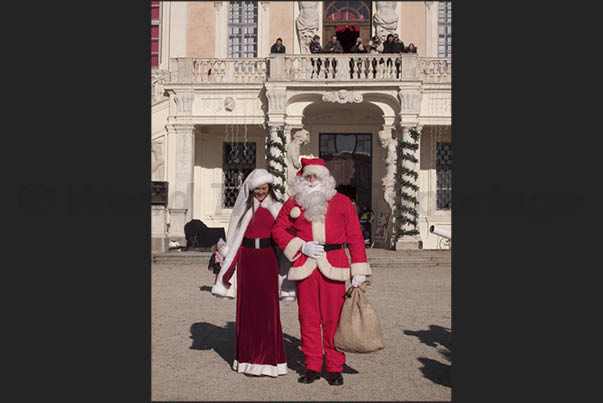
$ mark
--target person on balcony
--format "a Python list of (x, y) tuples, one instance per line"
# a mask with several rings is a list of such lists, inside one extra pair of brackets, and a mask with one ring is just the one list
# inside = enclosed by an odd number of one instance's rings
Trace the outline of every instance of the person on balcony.
[(280, 316), (279, 297), (279, 287), (281, 299), (295, 299), (295, 284), (286, 282), (279, 275), (279, 260), (286, 269), (290, 267), (280, 250), (275, 248), (271, 238), (271, 233), (282, 204), (277, 199), (272, 186), (274, 178), (267, 170), (259, 168), (251, 172), (242, 184), (231, 215), (226, 243), (218, 247), (218, 251), (221, 267), (211, 291), (214, 296), (225, 298), (236, 298), (235, 351), (234, 361), (232, 367), (235, 371), (249, 375), (278, 377), (287, 373), (287, 367)]
[(286, 49), (285, 46), (284, 46), (281, 38), (277, 38), (275, 43), (272, 45), (271, 49), (271, 53), (286, 53)]
[[(396, 42), (395, 39), (399, 36), (396, 34), (388, 34), (386, 42), (384, 44), (384, 48), (383, 53), (392, 54), (398, 54), (402, 53), (401, 41)], [(396, 77), (399, 77), (401, 61), (399, 57), (395, 58), (396, 73)], [(391, 59), (387, 59), (387, 68), (390, 69), (392, 64)]]
[[(315, 35), (309, 46), (310, 53), (314, 54), (323, 53), (323, 50), (320, 44), (320, 37), (319, 35)], [(320, 72), (320, 68), (322, 63), (320, 59), (316, 60), (316, 75), (318, 76)], [(315, 59), (313, 58), (312, 57), (311, 61), (313, 68), (315, 65)], [(314, 71), (312, 74), (312, 79), (314, 75)]]
[(410, 43), (406, 49), (406, 53), (417, 53), (417, 49), (415, 45), (412, 43)]
[[(338, 54), (344, 53), (343, 48), (337, 39), (337, 35), (333, 35), (330, 41), (325, 45), (324, 49), (324, 53), (340, 53)], [(329, 74), (330, 60), (329, 62), (328, 58), (325, 64), (327, 75)], [(333, 63), (333, 73), (335, 76), (336, 72), (337, 62), (334, 58)]]
[[(368, 46), (369, 54), (376, 54), (383, 53), (383, 44), (380, 37), (377, 34), (370, 39)], [(377, 60), (375, 59), (372, 60), (373, 78), (376, 78), (377, 68), (376, 70)], [(380, 59), (378, 64), (383, 64), (385, 60)]]
[[(368, 49), (364, 45), (362, 42), (362, 38), (358, 37), (354, 46), (351, 48), (350, 53), (367, 53)], [(362, 78), (360, 74), (362, 65), (362, 59), (358, 58), (356, 62), (356, 72), (358, 78)], [(350, 78), (354, 78), (354, 61), (353, 59), (349, 61), (350, 69)], [(368, 69), (369, 64), (368, 59), (365, 59), (365, 69), (364, 74)]]

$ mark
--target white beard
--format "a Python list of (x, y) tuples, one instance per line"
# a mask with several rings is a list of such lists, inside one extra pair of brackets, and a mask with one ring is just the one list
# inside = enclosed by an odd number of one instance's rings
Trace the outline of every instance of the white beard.
[(311, 182), (306, 180), (301, 176), (295, 177), (292, 184), (292, 193), (295, 199), (304, 210), (304, 216), (306, 220), (311, 222), (320, 220), (324, 218), (327, 212), (328, 202), (337, 192), (335, 189), (335, 179), (330, 175), (326, 176), (319, 176), (317, 181)]

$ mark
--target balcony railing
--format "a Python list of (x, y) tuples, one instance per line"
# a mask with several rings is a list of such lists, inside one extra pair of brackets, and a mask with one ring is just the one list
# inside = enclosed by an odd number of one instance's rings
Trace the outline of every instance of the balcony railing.
[(422, 81), (426, 83), (451, 83), (452, 66), (450, 58), (425, 58), (410, 54), (397, 55), (393, 54), (313, 54), (311, 55), (272, 55), (266, 58), (240, 59), (219, 58), (209, 59), (181, 58), (171, 59), (169, 79), (170, 83), (185, 83), (189, 84), (202, 83), (212, 84), (216, 83), (263, 83), (267, 81), (330, 82)]

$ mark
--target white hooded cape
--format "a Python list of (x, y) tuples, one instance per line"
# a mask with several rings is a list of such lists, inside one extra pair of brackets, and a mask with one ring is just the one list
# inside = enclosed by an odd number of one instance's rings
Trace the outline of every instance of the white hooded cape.
[[(252, 209), (243, 214), (249, 194), (258, 186), (268, 183), (273, 183), (273, 176), (264, 169), (256, 169), (250, 173), (242, 185), (235, 203), (231, 217), (226, 238), (226, 243), (222, 250), (221, 254), (224, 259), (219, 273), (216, 282), (212, 288), (212, 294), (220, 297), (235, 298), (236, 294), (236, 271), (230, 279), (231, 286), (227, 288), (222, 281), (223, 276), (230, 267), (240, 247), (248, 225), (252, 217)], [(284, 255), (280, 249), (276, 247), (279, 266), (279, 294), (281, 299), (286, 300), (290, 300), (295, 298), (295, 284), (286, 278), (290, 267), (291, 263)], [(275, 220), (283, 204), (273, 200), (269, 193), (261, 203), (254, 197), (254, 211), (256, 211), (260, 205), (269, 210)]]

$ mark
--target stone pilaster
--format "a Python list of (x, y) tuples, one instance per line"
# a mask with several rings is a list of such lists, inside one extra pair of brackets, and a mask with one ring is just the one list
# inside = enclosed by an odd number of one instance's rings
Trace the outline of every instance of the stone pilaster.
[(172, 124), (167, 126), (170, 140), (174, 145), (175, 149), (175, 182), (169, 184), (168, 206), (169, 212), (169, 231), (170, 239), (184, 238), (184, 226), (192, 217), (194, 176), (193, 178), (194, 167), (195, 145), (195, 129), (193, 124)]

